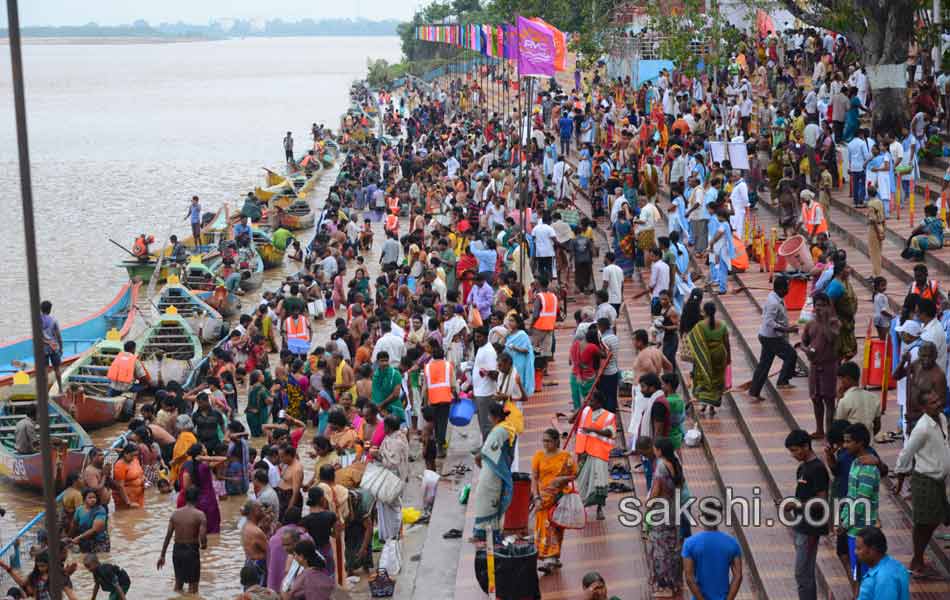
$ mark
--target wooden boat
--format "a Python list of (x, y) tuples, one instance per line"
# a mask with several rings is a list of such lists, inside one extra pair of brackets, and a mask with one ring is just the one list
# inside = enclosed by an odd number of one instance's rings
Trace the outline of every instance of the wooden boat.
[[(202, 226), (200, 243), (197, 249), (197, 255), (202, 256), (215, 252), (220, 241), (230, 237), (229, 212), (227, 205), (222, 205), (210, 220)], [(137, 278), (149, 282), (158, 264), (156, 253), (154, 259), (146, 261), (124, 260), (117, 265), (126, 269), (130, 280)], [(178, 274), (179, 269), (177, 265), (163, 261), (161, 270), (157, 276), (157, 283), (166, 282), (169, 275)], [(190, 249), (196, 248), (193, 236), (189, 235), (178, 241)], [(167, 244), (159, 251), (167, 257), (171, 256), (172, 248), (171, 244)]]
[[(92, 315), (60, 328), (63, 340), (62, 359), (63, 364), (68, 364), (78, 359), (80, 355), (106, 336), (109, 329), (117, 328), (123, 337), (129, 332), (137, 312), (135, 306), (141, 286), (140, 282), (129, 282), (124, 285), (110, 303)], [(21, 370), (32, 372), (34, 362), (32, 336), (26, 336), (0, 346), (0, 386), (10, 385), (14, 373)]]
[(278, 215), (279, 225), (291, 231), (298, 231), (311, 228), (315, 222), (315, 214), (311, 207), (309, 202), (305, 200), (297, 200), (292, 203), (286, 208), (281, 209)]
[(326, 169), (330, 169), (333, 165), (335, 161), (334, 155), (330, 151), (325, 151), (320, 158), (321, 162)]
[(217, 310), (224, 318), (231, 318), (238, 315), (241, 309), (241, 300), (236, 294), (229, 292), (222, 286), (219, 286), (211, 291), (196, 292), (197, 297)]
[[(27, 407), (36, 407), (36, 385), (25, 372), (18, 372), (12, 379), (12, 385), (5, 389), (0, 405), (0, 474), (12, 480), (14, 484), (36, 491), (43, 491), (42, 470), (42, 457), (39, 451), (31, 453), (16, 452), (15, 439), (16, 426), (24, 417)], [(92, 440), (82, 427), (55, 401), (51, 398), (49, 402), (49, 423), (53, 452), (54, 477), (57, 490), (64, 488), (66, 478), (71, 474), (81, 472), (87, 450), (93, 446)]]
[(265, 269), (275, 268), (282, 265), (284, 256), (284, 250), (280, 250), (274, 246), (269, 235), (261, 229), (254, 227), (252, 230), (252, 237), (258, 252), (263, 260)]
[(212, 264), (220, 263), (220, 254), (210, 258), (207, 263), (203, 262), (202, 257), (197, 255), (192, 257), (190, 261), (183, 269), (179, 282), (190, 290), (197, 291), (209, 291), (224, 285), (224, 281), (215, 274)]
[(204, 342), (216, 342), (221, 339), (224, 326), (224, 319), (220, 313), (179, 282), (178, 278), (173, 276), (161, 291), (157, 304), (159, 311), (164, 312), (170, 307), (174, 306), (179, 314), (199, 336)]
[(246, 271), (250, 274), (246, 278), (242, 276), (240, 286), (242, 290), (249, 291), (259, 289), (263, 283), (264, 263), (252, 240), (250, 247), (239, 247), (237, 251), (237, 257), (236, 262), (237, 268), (243, 272)]
[(63, 387), (60, 391), (60, 405), (83, 427), (89, 429), (107, 426), (120, 419), (130, 418), (134, 412), (134, 399), (126, 395), (109, 396), (110, 382), (107, 376), (108, 370), (114, 359), (123, 349), (123, 342), (118, 330), (113, 329), (107, 333), (106, 338), (98, 343), (85, 353), (62, 374)]
[(203, 355), (201, 340), (194, 332), (175, 306), (169, 306), (148, 330), (137, 348), (137, 355), (154, 381), (169, 382), (174, 380), (183, 385)]

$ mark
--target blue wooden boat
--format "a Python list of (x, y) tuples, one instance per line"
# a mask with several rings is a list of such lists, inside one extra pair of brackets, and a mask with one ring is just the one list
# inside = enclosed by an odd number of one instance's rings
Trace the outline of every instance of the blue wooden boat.
[[(108, 331), (114, 328), (118, 330), (123, 337), (128, 333), (134, 320), (136, 312), (135, 306), (142, 282), (130, 282), (124, 285), (112, 301), (96, 313), (79, 321), (62, 327), (63, 349), (63, 364), (71, 363), (105, 337)], [(11, 385), (14, 373), (23, 370), (32, 373), (34, 362), (32, 336), (26, 336), (0, 346), (0, 386)]]

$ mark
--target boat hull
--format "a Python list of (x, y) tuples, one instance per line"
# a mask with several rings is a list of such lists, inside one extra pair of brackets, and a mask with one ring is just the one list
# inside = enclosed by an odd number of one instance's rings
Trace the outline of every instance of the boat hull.
[(88, 430), (108, 426), (119, 420), (130, 398), (124, 395), (110, 397), (106, 396), (83, 395), (74, 400), (69, 400), (65, 395), (61, 401), (63, 406), (82, 427)]
[(259, 253), (264, 264), (265, 269), (277, 268), (283, 264), (284, 252), (279, 250), (270, 243), (263, 243), (258, 242), (257, 245), (258, 254)]
[[(43, 491), (43, 462), (41, 452), (21, 453), (15, 451), (15, 426), (23, 417), (25, 407), (36, 403), (36, 390), (35, 381), (28, 384), (14, 384), (5, 390), (4, 399), (0, 404), (0, 475), (11, 480), (15, 485), (35, 491)], [(94, 443), (86, 432), (53, 397), (48, 401), (50, 433), (52, 441), (54, 478), (57, 491), (64, 487), (66, 478), (71, 474), (80, 472), (83, 466), (86, 453)]]
[(287, 212), (281, 213), (279, 221), (281, 226), (291, 231), (299, 231), (313, 227), (315, 222), (315, 216), (312, 210), (307, 213), (308, 214), (299, 215)]
[[(116, 328), (123, 337), (129, 332), (136, 315), (135, 306), (142, 283), (130, 282), (123, 286), (113, 300), (98, 312), (82, 320), (61, 327), (64, 346), (63, 351), (62, 364), (67, 365), (73, 362), (106, 336), (109, 329)], [(32, 337), (27, 336), (0, 346), (0, 387), (12, 384), (12, 373), (18, 370), (24, 370), (32, 374), (34, 367)]]

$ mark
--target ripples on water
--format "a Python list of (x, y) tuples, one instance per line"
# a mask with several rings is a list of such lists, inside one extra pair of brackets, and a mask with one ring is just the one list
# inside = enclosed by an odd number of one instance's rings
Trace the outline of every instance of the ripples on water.
[[(248, 190), (262, 182), (262, 167), (279, 165), (283, 156), (281, 141), (288, 128), (294, 132), (299, 154), (306, 147), (310, 123), (322, 122), (334, 129), (348, 104), (348, 84), (365, 73), (366, 57), (399, 59), (397, 38), (280, 38), (180, 44), (106, 45), (27, 45), (24, 50), (42, 296), (54, 302), (54, 312), (63, 325), (96, 311), (112, 298), (126, 278), (124, 270), (113, 266), (126, 255), (108, 241), (110, 237), (128, 246), (135, 235), (146, 230), (158, 239), (171, 233), (188, 233), (184, 218), (191, 195), (199, 194), (205, 211), (213, 211), (225, 201), (238, 202)], [(0, 237), (4, 242), (4, 259), (0, 275), (4, 310), (0, 314), (0, 341), (30, 332), (22, 227), (20, 204), (15, 128), (12, 107), (0, 122)], [(162, 573), (154, 570), (175, 495), (162, 496), (149, 489), (144, 510), (110, 515), (113, 559), (130, 573), (133, 584), (130, 599), (173, 599), (171, 558)], [(202, 553), (202, 597), (229, 598), (240, 591), (239, 574), (243, 561), (237, 522), (242, 498), (221, 501), (222, 534), (210, 537), (208, 550)], [(0, 505), (9, 511), (0, 521), (4, 542), (41, 508), (41, 498), (0, 481)], [(0, 51), (0, 105), (13, 107), (8, 54)], [(97, 444), (103, 448), (125, 428), (121, 424), (92, 433)], [(91, 590), (91, 579), (81, 568), (73, 580), (82, 598)], [(322, 178), (316, 198), (324, 198), (333, 173)], [(268, 272), (264, 288), (273, 287), (282, 273)]]

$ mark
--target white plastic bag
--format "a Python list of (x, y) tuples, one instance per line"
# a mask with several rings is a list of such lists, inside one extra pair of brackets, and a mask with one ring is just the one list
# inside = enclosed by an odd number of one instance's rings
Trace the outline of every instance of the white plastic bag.
[(395, 501), (400, 495), (403, 489), (404, 481), (395, 474), (374, 462), (369, 462), (362, 477), (360, 487), (367, 491), (379, 501), (385, 504), (389, 504)]
[(583, 529), (586, 525), (586, 512), (581, 498), (579, 494), (572, 484), (550, 510), (549, 518), (553, 524), (566, 529)]
[(382, 550), (378, 564), (378, 568), (385, 571), (392, 576), (398, 575), (400, 571), (402, 562), (401, 553), (401, 546), (399, 540), (394, 539), (386, 541)]
[(702, 440), (702, 434), (698, 427), (694, 424), (693, 428), (687, 430), (684, 436), (684, 442), (687, 447), (695, 447), (699, 446)]
[(437, 472), (429, 470), (424, 470), (422, 477), (422, 489), (423, 505), (430, 508), (434, 502), (437, 490), (437, 486), (440, 479), (440, 475)]
[(326, 310), (326, 301), (322, 298), (318, 298), (308, 304), (308, 308), (311, 318), (323, 318), (325, 314)]

